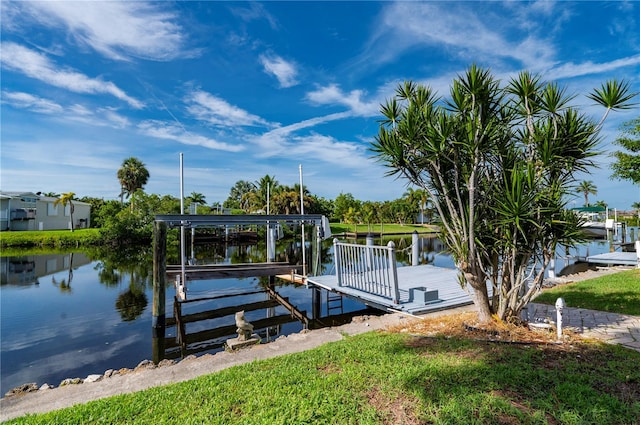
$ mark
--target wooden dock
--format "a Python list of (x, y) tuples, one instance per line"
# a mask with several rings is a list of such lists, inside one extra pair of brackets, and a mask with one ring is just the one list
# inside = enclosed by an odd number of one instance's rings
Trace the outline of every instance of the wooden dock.
[[(338, 285), (337, 275), (309, 276), (306, 279), (308, 285), (315, 286), (355, 299), (369, 306), (379, 309), (392, 312), (402, 312), (410, 314), (422, 314), (471, 304), (472, 300), (465, 290), (459, 284), (457, 270), (428, 265), (406, 266), (397, 268), (398, 282), (400, 293), (399, 303), (395, 303), (390, 299), (360, 290)], [(433, 301), (419, 301), (410, 297), (413, 288), (424, 288), (428, 291), (437, 290), (437, 299)]]
[[(185, 265), (185, 273), (187, 281), (192, 280), (217, 279), (234, 277), (252, 277), (263, 276), (290, 275), (299, 273), (302, 269), (302, 265), (294, 265), (284, 262), (267, 262), (265, 263), (215, 264), (199, 265)], [(182, 273), (181, 265), (166, 265), (166, 274), (169, 279), (173, 279)]]
[(638, 258), (638, 254), (635, 252), (617, 252), (612, 252), (594, 255), (585, 257), (582, 261), (592, 264), (608, 265), (609, 266), (617, 265), (638, 266), (640, 262)]

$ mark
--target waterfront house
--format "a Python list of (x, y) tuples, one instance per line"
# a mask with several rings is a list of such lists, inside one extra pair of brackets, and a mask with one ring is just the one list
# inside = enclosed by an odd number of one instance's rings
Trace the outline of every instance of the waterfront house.
[[(0, 230), (22, 231), (33, 230), (58, 230), (71, 229), (71, 218), (70, 205), (63, 206), (61, 203), (55, 204), (58, 198), (42, 196), (38, 193), (28, 192), (18, 192), (0, 191)], [(90, 204), (73, 199), (74, 210), (73, 215), (73, 228), (86, 228), (90, 226)]]

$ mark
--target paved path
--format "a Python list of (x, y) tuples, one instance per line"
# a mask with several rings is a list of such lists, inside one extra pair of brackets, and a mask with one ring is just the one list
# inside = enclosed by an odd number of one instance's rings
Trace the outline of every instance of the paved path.
[[(563, 308), (563, 328), (568, 327), (587, 338), (597, 339), (612, 344), (617, 344), (640, 351), (640, 316), (625, 315), (577, 308)], [(547, 319), (555, 322), (557, 317), (555, 306), (535, 303), (531, 303), (528, 308), (529, 322), (541, 322)]]

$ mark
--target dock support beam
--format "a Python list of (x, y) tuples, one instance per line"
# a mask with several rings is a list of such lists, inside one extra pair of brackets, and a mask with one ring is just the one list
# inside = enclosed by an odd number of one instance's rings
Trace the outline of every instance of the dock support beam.
[(160, 338), (164, 339), (165, 334), (166, 312), (165, 313), (166, 305), (166, 246), (167, 226), (165, 222), (154, 221), (153, 230), (153, 293), (152, 316), (152, 329), (154, 338)]

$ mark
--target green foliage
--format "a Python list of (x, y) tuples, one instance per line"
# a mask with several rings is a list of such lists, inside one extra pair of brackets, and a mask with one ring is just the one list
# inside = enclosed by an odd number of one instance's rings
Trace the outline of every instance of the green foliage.
[(353, 215), (353, 211), (358, 211), (360, 208), (360, 201), (356, 200), (351, 193), (340, 193), (334, 201), (333, 217), (331, 218), (334, 220), (340, 221), (344, 221), (351, 208), (351, 215)]
[(85, 423), (100, 424), (137, 423), (170, 424), (377, 424), (400, 423), (479, 424), (633, 424), (640, 415), (640, 404), (635, 396), (639, 391), (640, 374), (637, 365), (640, 361), (640, 353), (611, 345), (578, 344), (568, 349), (553, 345), (516, 345), (491, 343), (455, 338), (425, 337), (400, 334), (370, 332), (304, 352), (246, 364), (184, 382), (96, 401), (49, 413), (18, 418), (15, 424)]
[(623, 134), (613, 142), (619, 146), (624, 150), (613, 152), (611, 155), (616, 159), (611, 165), (613, 172), (612, 177), (630, 181), (635, 184), (640, 185), (640, 118), (636, 118), (635, 120), (625, 123), (623, 127)]
[(584, 206), (586, 207), (590, 206), (588, 197), (590, 194), (597, 195), (597, 188), (591, 180), (587, 180), (580, 182), (577, 187), (576, 191), (584, 196)]
[(117, 177), (120, 183), (122, 190), (121, 196), (124, 195), (128, 198), (133, 195), (136, 191), (144, 188), (150, 176), (143, 162), (134, 157), (129, 157), (123, 161), (121, 167), (117, 172)]
[(98, 229), (79, 229), (73, 232), (69, 232), (65, 230), (37, 231), (6, 231), (0, 232), (0, 247), (3, 251), (3, 255), (7, 255), (6, 248), (54, 247), (54, 248), (88, 246), (100, 244), (102, 239)]
[(135, 208), (127, 208), (121, 209), (115, 216), (106, 217), (101, 232), (102, 237), (109, 243), (118, 245), (131, 244), (151, 244), (153, 233), (153, 223), (156, 215), (163, 214), (180, 214), (180, 200), (169, 195), (161, 196), (153, 194), (149, 196), (139, 189), (133, 195), (131, 201)]
[[(372, 150), (379, 160), (390, 169), (386, 175), (402, 177), (425, 192), (439, 215), (443, 238), (461, 274), (461, 283), (473, 288), (473, 298), (481, 321), (489, 321), (494, 314), (504, 320), (518, 316), (519, 312), (541, 288), (544, 272), (559, 241), (568, 247), (582, 241), (578, 220), (566, 213), (565, 199), (574, 189), (576, 176), (593, 166), (593, 157), (597, 155), (598, 137), (601, 126), (569, 105), (572, 98), (554, 83), (545, 83), (540, 76), (523, 71), (504, 86), (487, 70), (474, 65), (453, 81), (449, 98), (441, 101), (430, 88), (410, 81), (398, 86), (395, 97), (381, 107), (382, 119)], [(611, 110), (628, 108), (635, 94), (630, 93), (628, 83), (608, 82), (589, 96), (606, 108), (605, 116)], [(394, 204), (394, 214), (405, 214), (401, 204)], [(488, 281), (493, 295), (489, 298)]]
[(535, 298), (535, 302), (554, 305), (558, 297), (565, 298), (566, 306), (640, 316), (640, 270), (634, 269), (583, 281), (560, 286), (546, 290), (539, 296)]

